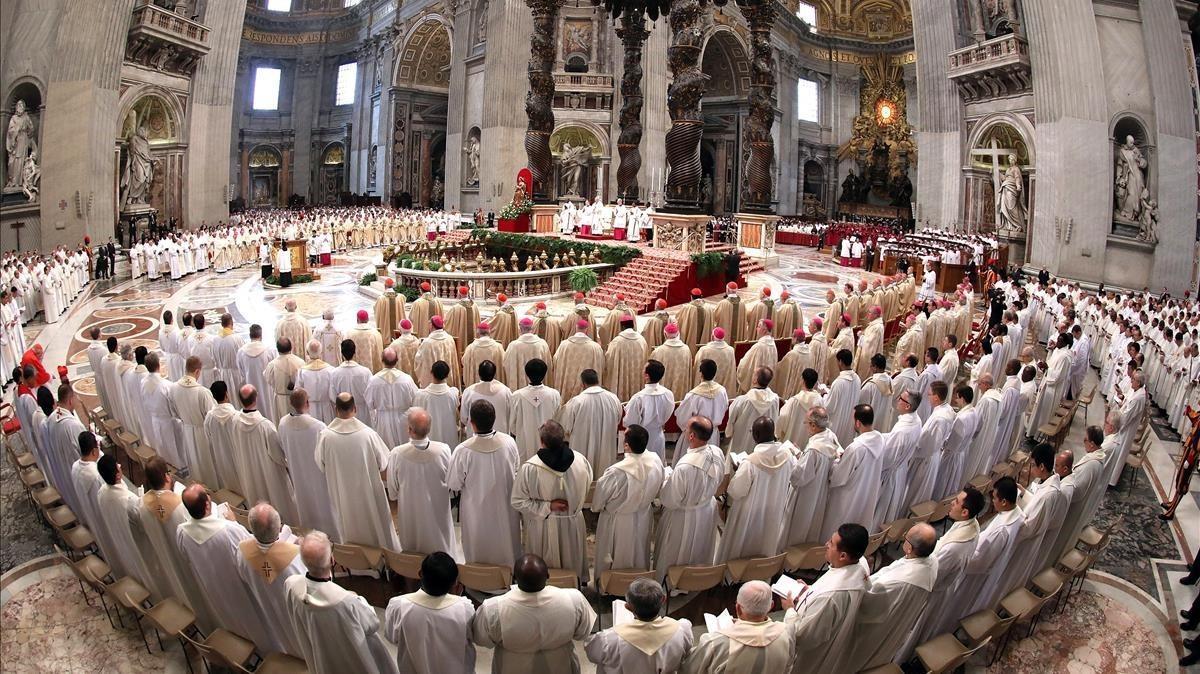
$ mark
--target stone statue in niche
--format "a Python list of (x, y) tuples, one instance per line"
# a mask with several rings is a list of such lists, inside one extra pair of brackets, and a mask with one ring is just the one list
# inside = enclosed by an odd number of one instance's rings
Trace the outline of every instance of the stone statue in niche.
[(563, 39), (563, 54), (590, 53), (591, 43), (591, 28), (589, 24), (575, 22), (566, 24)]
[(1118, 220), (1130, 223), (1140, 223), (1142, 208), (1142, 193), (1146, 186), (1146, 174), (1147, 162), (1142, 152), (1135, 143), (1133, 136), (1126, 136), (1124, 144), (1118, 148), (1116, 155), (1115, 180), (1115, 216)]
[(21, 190), (30, 202), (36, 201), (39, 190), (40, 173), (40, 169), (37, 164), (37, 150), (31, 149), (28, 158), (24, 163), (22, 179), (20, 184)]
[(149, 142), (145, 122), (138, 125), (135, 133), (131, 134), (128, 140), (126, 163), (123, 171), (120, 185), (123, 190), (122, 197), (122, 205), (146, 205), (151, 183), (153, 179), (153, 168)]
[(589, 162), (591, 158), (591, 149), (588, 145), (573, 146), (565, 142), (562, 147), (561, 158), (563, 182), (566, 188), (566, 196), (579, 196), (580, 185), (583, 169)]
[(36, 151), (33, 120), (27, 111), (25, 102), (17, 99), (14, 112), (9, 121), (5, 137), (5, 150), (7, 154), (7, 176), (4, 187), (4, 192), (20, 192), (24, 174), (24, 166), (29, 159), (30, 153)]
[(1157, 230), (1159, 214), (1157, 200), (1151, 199), (1149, 193), (1149, 189), (1143, 189), (1140, 200), (1141, 213), (1140, 222), (1140, 231), (1137, 239), (1153, 244), (1157, 242)]
[(842, 193), (840, 199), (843, 202), (853, 202), (858, 200), (861, 187), (861, 182), (852, 168), (842, 183)]
[(996, 196), (997, 228), (1003, 231), (1014, 232), (1024, 232), (1027, 222), (1027, 215), (1023, 197), (1023, 179), (1016, 153), (1009, 153), (1007, 159), (1008, 165)]
[(487, 39), (488, 13), (488, 6), (486, 2), (481, 7), (478, 23), (477, 34), (477, 43), (485, 43)]
[(481, 150), (480, 141), (474, 134), (469, 135), (464, 148), (467, 161), (467, 167), (465, 184), (468, 186), (477, 186), (479, 182), (480, 148)]

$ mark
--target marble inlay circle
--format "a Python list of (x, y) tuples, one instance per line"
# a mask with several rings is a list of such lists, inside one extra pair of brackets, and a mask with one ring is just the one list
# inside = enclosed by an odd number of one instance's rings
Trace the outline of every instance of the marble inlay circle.
[(88, 376), (72, 381), (72, 389), (78, 394), (83, 395), (93, 396), (97, 395), (96, 383), (94, 376)]
[(202, 288), (233, 288), (237, 287), (242, 283), (242, 279), (230, 278), (215, 278), (204, 282), (199, 286)]
[(111, 336), (121, 340), (149, 333), (158, 329), (159, 323), (158, 319), (141, 316), (129, 316), (122, 320), (111, 320), (107, 322), (92, 323), (83, 327), (75, 333), (75, 339), (85, 344), (90, 343), (91, 339), (88, 333), (92, 327), (99, 326), (102, 340)]
[(161, 305), (154, 304), (140, 304), (118, 307), (112, 307), (100, 309), (92, 313), (94, 317), (100, 319), (108, 319), (125, 318), (131, 316), (138, 316), (150, 312), (157, 312)]

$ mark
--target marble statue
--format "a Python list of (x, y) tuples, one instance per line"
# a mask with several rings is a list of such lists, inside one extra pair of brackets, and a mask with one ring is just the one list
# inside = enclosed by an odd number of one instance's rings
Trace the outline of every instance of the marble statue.
[(488, 11), (488, 4), (485, 2), (481, 8), (480, 13), (477, 31), (477, 43), (483, 43), (487, 41)]
[(33, 121), (27, 111), (25, 102), (17, 99), (14, 112), (9, 121), (5, 137), (5, 148), (7, 155), (7, 178), (4, 187), (6, 192), (20, 190), (25, 173), (24, 166), (28, 159), (31, 150), (35, 149)]
[(128, 138), (127, 158), (121, 180), (121, 186), (124, 191), (122, 195), (122, 202), (125, 206), (146, 204), (148, 199), (150, 186), (153, 179), (153, 168), (147, 131), (145, 124), (139, 124), (135, 133)]
[(1008, 153), (1008, 162), (999, 191), (996, 196), (997, 228), (1003, 231), (1014, 232), (1024, 232), (1028, 218), (1023, 201), (1023, 182), (1021, 170), (1015, 153)]
[(464, 150), (466, 155), (468, 170), (465, 183), (469, 186), (476, 186), (479, 182), (479, 174), (480, 154), (481, 146), (479, 138), (472, 135), (468, 137)]
[(1142, 206), (1141, 198), (1142, 192), (1146, 187), (1146, 174), (1147, 162), (1142, 152), (1135, 143), (1133, 136), (1126, 136), (1125, 142), (1117, 151), (1115, 177), (1115, 185), (1116, 195), (1115, 214), (1118, 218), (1135, 223), (1140, 222)]
[(562, 147), (561, 157), (563, 182), (568, 196), (579, 196), (583, 169), (591, 159), (591, 148), (587, 145), (573, 146), (565, 142)]
[(25, 195), (30, 203), (35, 201), (39, 192), (40, 170), (37, 164), (37, 150), (31, 149), (28, 157), (24, 163), (22, 178), (20, 184), (21, 190)]
[(1157, 230), (1159, 214), (1157, 200), (1151, 199), (1149, 194), (1149, 190), (1144, 188), (1141, 193), (1140, 204), (1141, 209), (1139, 240), (1151, 243), (1157, 243)]

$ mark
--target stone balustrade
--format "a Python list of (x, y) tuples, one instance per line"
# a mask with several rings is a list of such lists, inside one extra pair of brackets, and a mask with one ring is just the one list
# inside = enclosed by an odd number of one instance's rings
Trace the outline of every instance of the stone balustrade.
[(592, 264), (579, 266), (517, 272), (479, 272), (465, 271), (445, 272), (404, 269), (391, 265), (387, 271), (400, 286), (417, 287), (428, 281), (435, 296), (446, 301), (457, 299), (459, 286), (468, 286), (471, 296), (479, 300), (493, 301), (497, 294), (503, 293), (516, 300), (536, 300), (574, 292), (567, 278), (573, 270), (586, 268), (595, 270), (602, 281), (613, 274), (615, 267), (610, 264)]
[(1020, 35), (1008, 34), (965, 47), (949, 53), (947, 75), (956, 85), (967, 102), (1017, 94), (1031, 90), (1031, 68), (1028, 42)]
[(209, 28), (172, 11), (159, 7), (148, 0), (144, 0), (133, 8), (126, 51), (126, 59), (151, 67), (187, 74), (193, 73), (199, 59), (209, 52)]

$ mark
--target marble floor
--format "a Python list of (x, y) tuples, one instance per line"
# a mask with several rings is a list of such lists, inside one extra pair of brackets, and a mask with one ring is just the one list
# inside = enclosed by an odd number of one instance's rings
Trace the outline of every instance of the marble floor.
[[(969, 670), (1003, 672), (1175, 672), (1182, 650), (1177, 611), (1189, 606), (1197, 590), (1177, 583), (1200, 546), (1200, 480), (1195, 481), (1174, 522), (1164, 523), (1156, 518), (1179, 453), (1178, 439), (1159, 424), (1150, 442), (1147, 462), (1135, 478), (1127, 472), (1118, 488), (1110, 491), (1096, 520), (1102, 525), (1123, 514), (1125, 523), (1083, 588), (1063, 610), (1042, 621), (1030, 637), (1015, 641), (990, 668), (980, 659)], [(94, 385), (84, 351), (86, 329), (97, 324), (104, 334), (138, 345), (156, 346), (162, 311), (203, 311), (214, 326), (221, 312), (232, 313), (239, 331), (245, 332), (252, 321), (263, 325), (265, 339), (273, 339), (272, 328), (287, 298), (296, 299), (300, 312), (315, 322), (325, 308), (335, 309), (337, 325), (348, 328), (358, 308), (371, 309), (372, 299), (359, 290), (358, 279), (380, 259), (377, 250), (338, 255), (318, 282), (285, 290), (264, 289), (257, 269), (248, 268), (221, 274), (194, 274), (178, 281), (132, 282), (119, 266), (117, 280), (91, 284), (60, 322), (50, 326), (34, 323), (26, 328), (27, 335), (45, 346), (47, 369), (66, 363), (75, 389), (86, 397), (94, 394)], [(182, 671), (184, 664), (178, 645), (167, 641), (165, 654), (154, 643), (148, 655), (135, 629), (112, 629), (100, 608), (84, 602), (74, 578), (52, 557), (52, 538), (36, 517), (7, 461), (0, 468), (0, 660), (4, 671)], [(834, 285), (877, 277), (860, 269), (844, 268), (809, 248), (782, 246), (779, 265), (753, 275), (741, 293), (747, 300), (758, 296), (765, 285), (776, 293), (786, 288), (809, 312), (825, 308), (824, 291)], [(1079, 454), (1084, 426), (1101, 422), (1104, 407), (1099, 400), (1084, 414), (1078, 414), (1066, 445)], [(572, 304), (567, 298), (550, 302), (551, 313), (566, 313)], [(491, 655), (481, 650), (479, 671), (487, 671)], [(513, 297), (518, 313), (529, 303)]]

